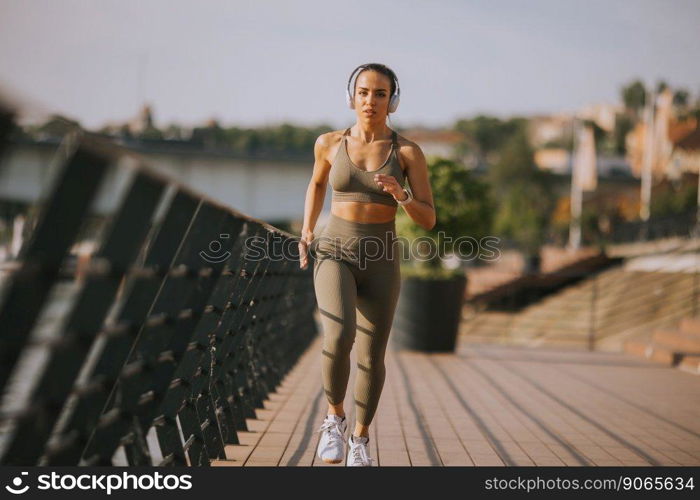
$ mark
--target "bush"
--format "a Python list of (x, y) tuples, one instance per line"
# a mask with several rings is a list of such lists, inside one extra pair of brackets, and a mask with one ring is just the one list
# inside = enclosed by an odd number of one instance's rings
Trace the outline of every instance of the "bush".
[(537, 168), (534, 162), (534, 155), (525, 133), (518, 133), (511, 137), (505, 146), (499, 162), (489, 171), (489, 181), (498, 198), (498, 204), (494, 228), (497, 234), (510, 238), (518, 244), (526, 254), (537, 255), (540, 247), (546, 239), (550, 215), (553, 209), (554, 201), (551, 191), (548, 175)]
[(672, 185), (661, 192), (652, 197), (650, 211), (652, 216), (664, 216), (684, 213), (697, 205), (697, 184), (685, 184), (676, 189)]
[(546, 238), (550, 208), (550, 204), (548, 193), (542, 185), (534, 182), (519, 181), (514, 184), (501, 201), (496, 217), (494, 231), (500, 235), (506, 236), (518, 243), (524, 252), (529, 255), (537, 255)]
[[(488, 185), (478, 179), (460, 163), (440, 157), (430, 157), (428, 163), (429, 180), (433, 194), (436, 214), (436, 225), (430, 230), (426, 230), (414, 222), (402, 209), (397, 216), (396, 223), (398, 235), (412, 242), (419, 238), (427, 240), (437, 251), (433, 258), (416, 260), (409, 263), (414, 269), (406, 268), (407, 275), (426, 277), (444, 277), (455, 273), (443, 269), (441, 259), (453, 251), (454, 240), (461, 236), (469, 236), (478, 239), (490, 234), (493, 212), (493, 203), (490, 198)], [(446, 242), (445, 237), (451, 237), (453, 242)]]

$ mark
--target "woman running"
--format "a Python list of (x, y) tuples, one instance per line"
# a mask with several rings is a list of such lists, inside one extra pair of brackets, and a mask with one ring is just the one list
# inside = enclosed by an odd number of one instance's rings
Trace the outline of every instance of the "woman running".
[[(386, 125), (386, 117), (397, 109), (400, 97), (400, 88), (395, 73), (384, 64), (370, 63), (357, 67), (349, 77), (346, 96), (349, 107), (355, 110), (356, 123), (348, 129), (325, 133), (318, 137), (314, 146), (315, 164), (306, 195), (300, 252), (300, 267), (307, 268), (309, 253), (314, 257), (314, 286), (323, 329), (322, 380), (328, 403), (328, 411), (320, 430), (322, 434), (317, 451), (319, 458), (328, 463), (342, 463), (347, 425), (343, 405), (350, 373), (350, 354), (353, 344), (357, 343), (357, 372), (354, 390), (356, 421), (354, 431), (349, 438), (346, 466), (370, 466), (372, 461), (369, 452), (369, 427), (374, 417), (385, 380), (384, 356), (400, 288), (400, 255), (395, 230), (395, 215), (399, 204), (417, 224), (427, 229), (435, 227), (436, 219), (425, 157), (418, 145), (400, 136)], [(331, 218), (316, 239), (314, 228), (322, 208), (329, 179), (332, 187)], [(402, 188), (407, 178), (411, 190)]]

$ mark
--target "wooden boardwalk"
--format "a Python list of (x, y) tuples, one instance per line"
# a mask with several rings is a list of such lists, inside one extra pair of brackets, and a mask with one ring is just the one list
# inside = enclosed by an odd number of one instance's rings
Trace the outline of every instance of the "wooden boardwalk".
[[(386, 357), (387, 378), (370, 434), (371, 453), (377, 466), (562, 466), (611, 465), (700, 466), (700, 377), (623, 354), (540, 348), (513, 347), (462, 343), (455, 354), (426, 354), (388, 349)], [(226, 446), (227, 460), (213, 461), (214, 466), (345, 466), (324, 464), (315, 455), (319, 429), (326, 410), (326, 399), (321, 387), (321, 340), (319, 336), (261, 409), (256, 410), (258, 418), (248, 420), (250, 432), (239, 432), (241, 445)], [(346, 404), (350, 432), (355, 424), (352, 391), (356, 367), (354, 353)]]

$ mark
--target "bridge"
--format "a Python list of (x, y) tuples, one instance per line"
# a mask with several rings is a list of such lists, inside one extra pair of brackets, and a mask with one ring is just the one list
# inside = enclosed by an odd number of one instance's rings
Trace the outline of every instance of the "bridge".
[[(321, 384), (320, 332), (310, 268), (301, 270), (296, 259), (276, 258), (287, 249), (296, 247), (297, 237), (212, 200), (153, 169), (120, 148), (80, 129), (67, 135), (52, 158), (50, 187), (27, 215), (27, 236), (17, 257), (3, 267), (0, 300), (0, 463), (7, 465), (52, 465), (327, 466), (316, 459), (317, 429), (327, 408)], [(558, 348), (537, 348), (460, 342), (455, 353), (433, 354), (392, 349), (387, 352), (387, 381), (369, 439), (377, 466), (700, 465), (700, 427), (697, 376), (625, 354)], [(13, 113), (0, 111), (0, 155), (12, 150)], [(93, 248), (87, 259), (81, 248)], [(352, 423), (353, 407), (346, 407)]]

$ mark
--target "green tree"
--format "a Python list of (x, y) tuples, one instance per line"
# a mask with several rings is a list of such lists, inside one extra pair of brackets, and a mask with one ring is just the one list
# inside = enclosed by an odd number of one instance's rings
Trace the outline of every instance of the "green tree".
[[(454, 240), (460, 237), (472, 237), (478, 239), (490, 234), (494, 208), (488, 185), (459, 163), (445, 158), (430, 156), (428, 162), (429, 180), (433, 194), (436, 214), (436, 224), (431, 230), (427, 230), (417, 224), (402, 210), (397, 214), (396, 225), (398, 235), (407, 239), (412, 245), (417, 241), (424, 241), (433, 246), (432, 258), (412, 262), (413, 266), (431, 274), (439, 273), (441, 268), (441, 258), (454, 251)], [(452, 238), (451, 242), (445, 238)]]
[(653, 216), (663, 216), (677, 214), (681, 214), (695, 207), (697, 203), (697, 183), (691, 183), (689, 184), (683, 184), (679, 187), (669, 186), (661, 190), (661, 192), (652, 197), (650, 211)]
[(151, 126), (142, 131), (138, 136), (139, 138), (147, 140), (163, 140), (163, 134), (158, 128)]
[(548, 223), (554, 202), (550, 187), (550, 179), (548, 175), (537, 168), (534, 162), (534, 154), (524, 131), (512, 136), (503, 149), (499, 162), (489, 171), (488, 178), (493, 191), (497, 195), (498, 203), (495, 217), (494, 228), (497, 233), (510, 238), (520, 245), (523, 251), (528, 255), (537, 255), (540, 247), (544, 243), (548, 228)]
[(646, 102), (646, 90), (644, 84), (639, 80), (637, 80), (622, 88), (621, 93), (622, 98), (625, 108), (630, 111), (635, 118), (639, 117), (640, 113)]
[(226, 148), (227, 144), (226, 135), (224, 130), (217, 122), (212, 120), (206, 126), (194, 128), (192, 132), (191, 141), (198, 144), (207, 149), (211, 149)]
[(551, 206), (547, 189), (543, 184), (531, 181), (518, 181), (510, 188), (506, 196), (502, 199), (496, 214), (494, 230), (499, 234), (510, 238), (519, 244), (524, 253), (529, 256), (537, 255), (541, 246), (545, 241), (548, 229), (548, 223)]
[(488, 170), (487, 178), (495, 193), (500, 196), (506, 193), (510, 188), (514, 180), (525, 179), (534, 175), (538, 170), (534, 162), (534, 153), (531, 147), (524, 131), (522, 131), (509, 138), (509, 139), (502, 148), (499, 161)]
[(505, 120), (490, 116), (484, 115), (479, 115), (471, 119), (464, 119), (457, 121), (454, 127), (455, 130), (462, 133), (466, 138), (465, 143), (459, 146), (462, 152), (467, 151), (474, 151), (479, 158), (481, 164), (487, 163), (490, 156), (499, 151), (511, 136), (525, 129), (527, 122), (525, 118), (516, 117)]
[(634, 128), (634, 122), (632, 118), (625, 114), (618, 114), (615, 121), (615, 127), (613, 133), (614, 149), (617, 154), (624, 155), (626, 152), (626, 140), (627, 134)]
[(247, 154), (254, 154), (258, 153), (260, 149), (264, 146), (264, 142), (262, 139), (262, 135), (259, 131), (252, 129), (254, 130), (249, 130), (242, 136), (240, 144), (241, 144), (243, 152)]
[(596, 150), (600, 150), (604, 149), (604, 145), (608, 138), (606, 130), (601, 127), (593, 120), (585, 120), (583, 125), (591, 126), (593, 131), (594, 139)]
[(163, 132), (163, 136), (165, 139), (178, 140), (183, 140), (185, 137), (185, 132), (181, 126), (175, 123), (172, 123), (167, 126)]
[(673, 96), (673, 105), (681, 109), (685, 109), (688, 105), (690, 96), (688, 91), (685, 89), (678, 89)]

